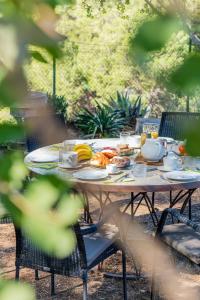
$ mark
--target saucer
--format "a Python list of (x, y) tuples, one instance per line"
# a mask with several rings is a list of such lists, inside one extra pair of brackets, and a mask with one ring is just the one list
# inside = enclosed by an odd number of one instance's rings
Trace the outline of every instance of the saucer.
[(179, 171), (183, 170), (183, 168), (181, 168), (173, 170), (164, 166), (160, 166), (156, 168), (158, 169), (158, 170), (162, 172), (166, 172)]
[(109, 175), (117, 175), (123, 172), (120, 170), (118, 170), (114, 172), (108, 172)]
[(58, 167), (63, 169), (74, 170), (82, 168), (82, 164), (77, 164), (77, 165), (73, 167), (67, 166), (66, 165), (62, 163), (58, 163)]

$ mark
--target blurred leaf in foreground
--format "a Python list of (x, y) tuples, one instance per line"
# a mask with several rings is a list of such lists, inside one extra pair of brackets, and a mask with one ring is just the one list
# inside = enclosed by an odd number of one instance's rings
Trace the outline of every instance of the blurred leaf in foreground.
[(161, 50), (169, 40), (173, 33), (180, 29), (180, 21), (176, 17), (169, 15), (165, 15), (163, 16), (159, 16), (155, 17), (151, 20), (146, 21), (140, 26), (138, 31), (136, 35), (131, 38), (129, 42), (129, 51), (130, 57), (134, 58), (140, 64), (144, 62), (147, 57), (148, 53)]
[(41, 52), (35, 51), (29, 51), (30, 54), (33, 58), (42, 63), (47, 63), (47, 60), (39, 53)]
[(70, 254), (74, 249), (76, 241), (74, 233), (71, 227), (77, 220), (83, 204), (79, 196), (74, 196), (69, 190), (69, 185), (67, 186), (65, 182), (53, 176), (44, 176), (42, 177), (38, 177), (37, 181), (31, 182), (27, 187), (25, 191), (24, 196), (20, 198), (20, 203), (14, 196), (14, 202), (11, 197), (11, 203), (18, 205), (19, 202), (23, 212), (20, 222), (21, 227), (25, 233), (33, 242), (37, 246), (48, 254), (50, 255), (54, 255), (61, 258)]
[(31, 287), (25, 284), (19, 283), (18, 282), (6, 281), (2, 280), (1, 282), (0, 280), (0, 299), (3, 300), (34, 300), (36, 299), (34, 291)]
[(6, 143), (15, 140), (20, 139), (24, 137), (24, 128), (22, 126), (8, 123), (4, 123), (0, 125), (0, 143)]
[(186, 150), (189, 155), (199, 157), (200, 155), (200, 120), (194, 118), (193, 121), (187, 124), (186, 123), (185, 130), (185, 134), (187, 142), (186, 145)]
[(170, 87), (181, 92), (191, 95), (195, 93), (196, 89), (200, 87), (200, 54), (196, 53), (192, 53), (194, 54), (190, 54), (184, 61), (183, 64), (178, 67), (170, 76), (170, 80), (169, 81)]
[(18, 152), (13, 152), (15, 153), (4, 155), (4, 156), (0, 158), (0, 180), (1, 182), (5, 182), (12, 188), (22, 189), (23, 182), (28, 174), (28, 171), (25, 165), (24, 166), (23, 158), (22, 154)]
[(27, 85), (26, 80), (24, 76), (23, 70), (19, 68), (16, 68), (15, 70), (8, 72), (1, 82), (0, 83), (0, 105), (8, 106), (12, 106), (14, 102), (15, 103), (21, 103), (24, 99), (26, 95), (27, 91)]

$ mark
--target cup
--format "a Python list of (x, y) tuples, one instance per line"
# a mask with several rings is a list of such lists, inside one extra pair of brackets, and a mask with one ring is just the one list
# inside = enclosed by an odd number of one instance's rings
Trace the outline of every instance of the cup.
[(182, 159), (174, 156), (171, 157), (169, 156), (165, 157), (163, 159), (164, 166), (166, 169), (171, 171), (176, 170), (180, 170), (182, 167)]
[(117, 166), (114, 164), (108, 164), (107, 166), (106, 164), (106, 169), (109, 175), (110, 174), (118, 172), (117, 171)]
[(133, 167), (133, 169), (131, 171), (131, 175), (134, 177), (139, 177), (137, 178), (142, 177), (140, 178), (145, 177), (146, 177), (147, 173), (147, 166), (144, 164), (140, 163), (136, 163)]
[(78, 162), (78, 156), (77, 152), (61, 150), (59, 154), (59, 160), (62, 165), (63, 166), (67, 168), (73, 168), (77, 166)]
[(130, 134), (130, 132), (121, 132), (120, 135), (120, 143), (123, 144), (129, 144)]

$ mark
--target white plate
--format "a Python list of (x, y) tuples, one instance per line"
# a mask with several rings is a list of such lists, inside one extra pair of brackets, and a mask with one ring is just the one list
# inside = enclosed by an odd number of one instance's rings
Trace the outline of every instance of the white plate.
[(75, 172), (73, 175), (74, 178), (82, 180), (92, 180), (97, 181), (95, 180), (100, 180), (104, 179), (108, 177), (108, 175), (107, 171), (103, 170), (80, 170), (82, 171)]
[(188, 181), (197, 180), (199, 179), (200, 181), (200, 177), (199, 174), (195, 174), (190, 172), (184, 171), (171, 171), (173, 172), (169, 172), (164, 175), (167, 179), (178, 181)]
[[(167, 168), (168, 167), (163, 166), (159, 166), (156, 168), (160, 171), (165, 172), (172, 172), (172, 170)], [(181, 168), (175, 171), (180, 171), (184, 169), (182, 168)]]
[(53, 154), (52, 152), (52, 154), (47, 152), (47, 153), (37, 151), (37, 152), (34, 153), (29, 156), (29, 158), (32, 162), (36, 162), (40, 163), (45, 162), (57, 162), (59, 159), (58, 154)]
[(84, 165), (80, 164), (79, 164), (73, 167), (66, 166), (66, 165), (62, 163), (58, 163), (58, 167), (65, 169), (70, 169), (68, 170), (73, 169), (71, 170), (75, 169), (73, 170), (79, 169)]
[(120, 170), (118, 170), (114, 172), (108, 172), (109, 175), (117, 175), (123, 172)]

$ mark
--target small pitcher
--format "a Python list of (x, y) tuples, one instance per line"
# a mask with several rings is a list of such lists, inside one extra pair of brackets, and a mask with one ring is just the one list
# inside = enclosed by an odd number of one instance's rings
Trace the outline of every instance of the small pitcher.
[(163, 158), (164, 167), (168, 170), (171, 171), (175, 170), (179, 170), (182, 169), (182, 159), (175, 154), (175, 153), (171, 151), (172, 152), (169, 152), (167, 156)]

